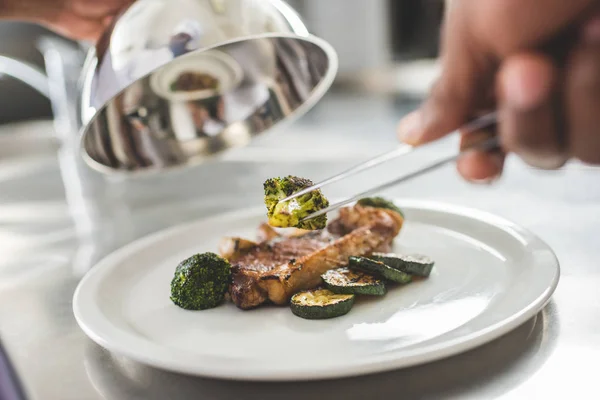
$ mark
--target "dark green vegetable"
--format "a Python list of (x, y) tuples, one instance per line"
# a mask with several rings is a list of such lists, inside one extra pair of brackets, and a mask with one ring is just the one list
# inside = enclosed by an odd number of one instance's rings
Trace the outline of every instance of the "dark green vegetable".
[(384, 263), (390, 267), (407, 273), (413, 275), (425, 277), (429, 277), (435, 262), (429, 257), (420, 254), (406, 255), (402, 255), (379, 253), (374, 253), (368, 258)]
[(370, 198), (364, 198), (357, 201), (357, 205), (358, 204), (365, 207), (371, 207), (389, 209), (394, 211), (401, 215), (404, 219), (404, 214), (400, 208), (396, 206), (393, 202), (385, 199), (381, 197), (372, 197)]
[(231, 266), (227, 260), (213, 253), (206, 253), (202, 254), (197, 254), (183, 261), (177, 266), (174, 277), (171, 282), (171, 294), (170, 299), (178, 306), (184, 309), (191, 310), (202, 310), (216, 307), (223, 301), (231, 280)]
[(391, 281), (404, 284), (412, 281), (412, 276), (399, 270), (392, 268), (381, 262), (362, 257), (349, 257), (349, 264), (350, 268), (362, 271), (380, 276), (385, 279)]
[(329, 206), (329, 202), (325, 197), (320, 190), (316, 190), (291, 200), (284, 202), (279, 201), (303, 189), (313, 186), (313, 182), (307, 179), (292, 176), (288, 176), (283, 178), (272, 178), (267, 180), (264, 184), (264, 189), (265, 195), (264, 199), (267, 210), (268, 221), (271, 226), (284, 228), (291, 227), (308, 230), (325, 229), (327, 222), (327, 216), (323, 215), (306, 221), (300, 221), (305, 217), (313, 213)]
[(326, 319), (338, 317), (347, 314), (351, 309), (354, 303), (354, 294), (337, 294), (327, 289), (317, 289), (302, 292), (295, 294), (291, 299), (290, 307), (293, 314), (304, 319)]
[(361, 271), (352, 270), (344, 267), (327, 271), (322, 277), (326, 288), (335, 293), (342, 294), (370, 295), (381, 296), (385, 295), (387, 291), (385, 284), (383, 281)]

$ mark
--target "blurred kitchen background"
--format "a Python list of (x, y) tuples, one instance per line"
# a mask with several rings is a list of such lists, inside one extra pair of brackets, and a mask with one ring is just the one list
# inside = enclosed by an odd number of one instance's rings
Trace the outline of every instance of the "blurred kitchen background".
[[(436, 75), (435, 58), (438, 52), (439, 25), (443, 14), (443, 0), (288, 0), (290, 4), (299, 12), (312, 32), (330, 42), (337, 50), (340, 60), (340, 70), (333, 90), (350, 89), (389, 93), (402, 97), (417, 98), (423, 95)], [(49, 101), (31, 88), (5, 75), (0, 74), (0, 124), (31, 119), (50, 119), (52, 114)], [(0, 26), (0, 54), (25, 60), (43, 69), (45, 64), (38, 48), (40, 38), (54, 35), (43, 28), (26, 23), (2, 22)]]

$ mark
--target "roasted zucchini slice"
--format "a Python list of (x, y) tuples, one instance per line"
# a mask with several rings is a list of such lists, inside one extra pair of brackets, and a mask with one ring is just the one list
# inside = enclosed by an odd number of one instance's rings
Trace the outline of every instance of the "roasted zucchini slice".
[(347, 314), (353, 306), (355, 296), (352, 294), (337, 294), (327, 289), (317, 289), (302, 292), (295, 294), (291, 299), (290, 305), (292, 313), (299, 317), (306, 319), (326, 319), (338, 317)]
[(384, 263), (363, 257), (349, 257), (349, 267), (352, 269), (361, 271), (379, 276), (387, 280), (403, 284), (408, 283), (412, 281), (412, 276), (402, 271), (390, 267)]
[(429, 257), (421, 254), (403, 255), (399, 255), (387, 253), (373, 253), (369, 258), (383, 263), (390, 267), (407, 273), (413, 275), (424, 277), (429, 277), (430, 274), (434, 265), (434, 261)]
[(325, 287), (335, 293), (342, 294), (369, 295), (382, 296), (386, 294), (387, 290), (384, 282), (371, 275), (344, 267), (330, 270), (322, 275)]
[(370, 207), (388, 209), (397, 212), (403, 219), (405, 216), (401, 209), (395, 205), (392, 201), (385, 199), (381, 197), (370, 197), (368, 198), (363, 198), (357, 201), (357, 205), (358, 204), (365, 207)]

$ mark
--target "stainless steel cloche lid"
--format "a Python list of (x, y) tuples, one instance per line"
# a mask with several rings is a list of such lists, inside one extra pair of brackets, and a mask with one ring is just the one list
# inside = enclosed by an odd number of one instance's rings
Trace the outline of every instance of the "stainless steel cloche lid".
[(84, 72), (81, 105), (83, 128), (81, 140), (83, 155), (90, 166), (105, 173), (146, 173), (199, 164), (228, 149), (246, 145), (252, 138), (283, 122), (290, 122), (310, 109), (328, 90), (337, 72), (337, 57), (333, 48), (325, 41), (310, 34), (294, 10), (281, 0), (138, 0), (116, 20), (104, 35), (88, 59)]

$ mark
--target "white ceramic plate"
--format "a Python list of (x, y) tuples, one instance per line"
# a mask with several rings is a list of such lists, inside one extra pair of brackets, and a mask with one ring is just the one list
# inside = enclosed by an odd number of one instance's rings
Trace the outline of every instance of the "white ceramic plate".
[(230, 303), (205, 311), (185, 311), (172, 304), (169, 298), (171, 281), (177, 263), (195, 253), (216, 250), (219, 239), (224, 236), (254, 237), (257, 225), (265, 219), (263, 209), (233, 213), (204, 220), (160, 232), (131, 244), (112, 254), (91, 270), (78, 286), (74, 298), (74, 314), (81, 328), (97, 343), (112, 351), (149, 365), (178, 372), (211, 377), (251, 380), (305, 380), (348, 376), (400, 368), (428, 362), (472, 349), (508, 332), (535, 315), (549, 300), (559, 280), (559, 264), (551, 249), (531, 233), (503, 219), (478, 211), (422, 202), (397, 202), (406, 212), (406, 222), (396, 241), (395, 251), (425, 253), (437, 261), (429, 279), (391, 290), (384, 298), (360, 299), (346, 316), (327, 320), (304, 320), (293, 315), (288, 307), (264, 307), (251, 311), (241, 311)]

